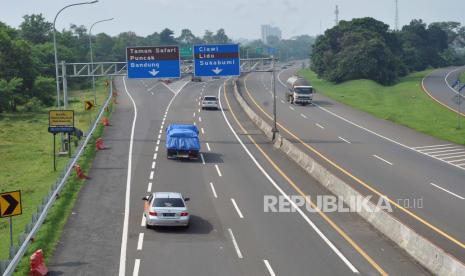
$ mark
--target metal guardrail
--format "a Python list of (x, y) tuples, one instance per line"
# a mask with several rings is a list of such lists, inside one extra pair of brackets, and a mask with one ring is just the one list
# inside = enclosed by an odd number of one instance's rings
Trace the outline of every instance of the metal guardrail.
[(21, 244), (19, 248), (13, 250), (17, 252), (12, 252), (14, 255), (13, 259), (6, 261), (0, 261), (0, 270), (3, 276), (11, 276), (27, 250), (31, 241), (43, 223), (58, 194), (61, 191), (72, 172), (75, 164), (82, 154), (86, 146), (90, 140), (106, 108), (110, 102), (112, 97), (112, 89), (109, 89), (109, 94), (107, 99), (101, 109), (92, 126), (85, 136), (85, 139), (80, 142), (74, 154), (68, 162), (65, 168), (47, 196), (43, 199), (43, 203), (37, 208), (37, 212), (32, 215), (31, 223), (26, 225), (24, 233), (20, 234), (19, 239)]

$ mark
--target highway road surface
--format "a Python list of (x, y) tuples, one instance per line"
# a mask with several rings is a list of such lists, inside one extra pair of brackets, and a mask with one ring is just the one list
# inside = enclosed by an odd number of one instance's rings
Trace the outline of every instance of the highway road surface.
[[(422, 235), (440, 246), (447, 252), (464, 263), (465, 257), (465, 199), (465, 148), (421, 134), (409, 129), (349, 108), (319, 94), (315, 96), (314, 106), (292, 105), (285, 101), (285, 81), (296, 71), (295, 67), (279, 71), (277, 85), (277, 110), (280, 134), (296, 142), (298, 146), (346, 181), (363, 194), (377, 196), (386, 195), (396, 207), (394, 213), (396, 217)], [(271, 123), (272, 106), (271, 73), (254, 72), (241, 80), (241, 93), (252, 108), (260, 115)]]
[(422, 85), (425, 92), (431, 97), (439, 103), (451, 110), (458, 113), (465, 117), (465, 91), (462, 91), (460, 111), (457, 104), (458, 100), (457, 99), (459, 94), (456, 89), (452, 87), (458, 79), (460, 75), (465, 69), (465, 67), (451, 67), (447, 68), (442, 68), (434, 71), (423, 79)]
[[(318, 183), (280, 152), (275, 150), (270, 142), (253, 124), (238, 106), (231, 93), (231, 81), (209, 80), (199, 83), (193, 83), (182, 79), (168, 85), (154, 81), (129, 80), (121, 78), (115, 81), (119, 94), (119, 103), (111, 119), (112, 126), (105, 131), (104, 138), (109, 149), (99, 152), (90, 174), (92, 178), (83, 189), (50, 266), (53, 275), (297, 275), (348, 275), (352, 274), (371, 275), (421, 275), (429, 274), (408, 256), (354, 213), (328, 213), (310, 212), (305, 208), (295, 208), (293, 212), (264, 212), (264, 196), (284, 197), (301, 194), (313, 196), (329, 194)], [(143, 215), (143, 196), (156, 191), (180, 192), (192, 199), (188, 202), (191, 215), (191, 226), (187, 229), (145, 229)], [(165, 128), (171, 123), (195, 123), (200, 130), (202, 159), (194, 161), (167, 160), (165, 144)], [(222, 111), (204, 111), (200, 109), (200, 96), (215, 95), (221, 97)]]

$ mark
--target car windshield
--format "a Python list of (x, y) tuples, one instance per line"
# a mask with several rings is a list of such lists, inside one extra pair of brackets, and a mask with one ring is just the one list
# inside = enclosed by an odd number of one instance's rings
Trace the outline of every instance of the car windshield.
[(310, 88), (296, 88), (296, 92), (299, 94), (312, 94), (313, 92), (313, 88), (309, 87)]
[(155, 198), (153, 205), (155, 207), (185, 207), (183, 200), (180, 198)]
[(204, 100), (207, 101), (215, 101), (218, 99), (216, 97), (210, 96), (211, 97), (206, 96), (205, 98), (204, 96)]

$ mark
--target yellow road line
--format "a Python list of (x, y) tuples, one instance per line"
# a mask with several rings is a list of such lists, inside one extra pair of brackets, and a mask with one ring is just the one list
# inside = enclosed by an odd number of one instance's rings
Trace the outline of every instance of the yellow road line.
[(426, 77), (433, 73), (430, 73), (429, 75), (422, 79), (421, 83), (422, 89), (428, 96), (436, 102), (443, 106), (444, 107), (448, 109), (457, 114), (459, 114), (464, 117), (465, 117), (465, 115), (464, 113), (460, 113), (456, 110), (455, 110), (447, 105), (438, 100), (434, 97), (432, 95), (426, 88), (424, 85), (424, 81)]
[[(383, 194), (373, 187), (349, 172), (334, 162), (312, 147), (306, 143), (301, 139), (293, 133), (278, 122), (277, 121), (277, 125), (286, 132), (308, 149), (330, 164), (334, 167), (360, 184), (367, 189), (379, 196), (384, 196), (390, 203), (410, 216), (415, 219), (434, 231), (462, 248), (465, 248), (465, 244), (445, 232), (441, 230), (424, 219), (403, 207), (396, 202), (392, 200), (387, 196)], [(246, 92), (257, 108), (266, 116), (270, 119), (272, 118), (255, 100), (249, 91), (247, 87), (246, 81), (249, 75), (247, 75), (244, 80), (244, 85)]]
[[(248, 138), (262, 154), (278, 173), (303, 197), (318, 214), (337, 232), (366, 260), (382, 275), (388, 275), (365, 251), (336, 224), (324, 213), (310, 200), (309, 200), (307, 196), (289, 176), (281, 170), (281, 169), (269, 156), (256, 142), (249, 134)], [(245, 129), (237, 118), (229, 102), (228, 97), (226, 91), (226, 83), (224, 86), (224, 93), (227, 104), (230, 111), (234, 119), (243, 132), (247, 133), (246, 129)]]

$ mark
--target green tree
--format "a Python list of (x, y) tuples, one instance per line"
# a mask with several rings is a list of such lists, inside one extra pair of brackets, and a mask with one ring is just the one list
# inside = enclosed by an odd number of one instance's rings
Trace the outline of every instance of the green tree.
[(10, 80), (0, 79), (0, 112), (3, 112), (5, 110), (14, 112), (17, 108), (17, 101), (18, 97), (17, 92), (21, 89), (22, 83), (22, 79), (20, 78), (13, 78)]
[(214, 43), (224, 44), (227, 43), (231, 42), (231, 40), (226, 34), (224, 29), (222, 27), (221, 29), (217, 30), (216, 34), (213, 37)]
[(160, 34), (160, 44), (163, 45), (176, 45), (177, 43), (173, 35), (174, 35), (174, 32), (171, 30), (167, 28), (165, 28)]
[(43, 43), (47, 42), (51, 40), (51, 36), (53, 24), (45, 20), (42, 14), (32, 14), (23, 16), (23, 22), (19, 25), (21, 35), (24, 39), (34, 44)]
[(31, 96), (35, 97), (41, 101), (44, 105), (49, 106), (53, 104), (54, 102), (54, 93), (56, 92), (55, 87), (55, 80), (54, 78), (39, 76), (35, 79), (33, 89), (33, 95)]

